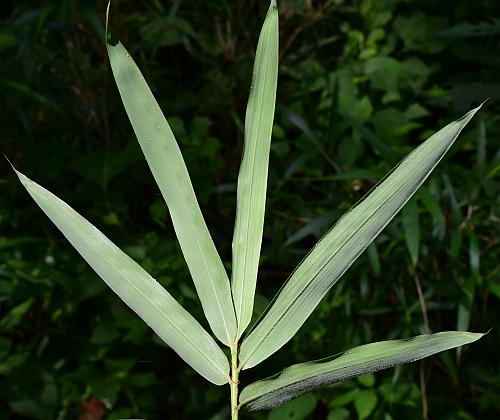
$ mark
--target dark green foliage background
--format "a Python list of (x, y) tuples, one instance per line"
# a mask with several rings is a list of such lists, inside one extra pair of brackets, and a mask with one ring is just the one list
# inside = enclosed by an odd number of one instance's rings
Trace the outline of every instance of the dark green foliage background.
[[(391, 223), (334, 288), (295, 337), (278, 354), (242, 376), (242, 385), (277, 372), (291, 363), (324, 357), (363, 343), (448, 329), (494, 330), (476, 344), (417, 363), (330, 387), (271, 413), (261, 413), (247, 418), (409, 419), (483, 419), (496, 418), (500, 410), (500, 343), (499, 214), (500, 3), (495, 0), (422, 1), (412, 0), (280, 0), (280, 73), (274, 135), (271, 153), (266, 219), (256, 309), (260, 313), (297, 263), (327, 228), (402, 157), (428, 136), (489, 96), (489, 100), (417, 196), (416, 211), (406, 210)], [(201, 379), (172, 352), (103, 284), (31, 200), (4, 161), (0, 176), (0, 418), (57, 419), (143, 418), (152, 419), (223, 419), (227, 413), (229, 389), (216, 387)], [(104, 1), (2, 1), (0, 8), (0, 148), (21, 170), (71, 204), (156, 277), (202, 323), (206, 324), (164, 204), (135, 139), (110, 72), (103, 42)], [(129, 49), (149, 82), (178, 139), (209, 228), (229, 270), (235, 206), (235, 184), (243, 145), (242, 128), (255, 47), (268, 1), (115, 0), (110, 14), (113, 31)]]

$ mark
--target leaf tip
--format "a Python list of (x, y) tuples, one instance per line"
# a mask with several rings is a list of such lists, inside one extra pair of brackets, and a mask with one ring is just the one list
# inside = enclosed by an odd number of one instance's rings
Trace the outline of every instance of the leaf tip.
[(493, 328), (489, 328), (491, 329), (484, 333), (477, 332), (479, 333), (471, 332), (465, 332), (467, 339), (467, 340), (463, 345), (469, 344), (479, 340), (489, 333), (492, 329)]
[(8, 163), (9, 163), (13, 170), (17, 172), (14, 166), (10, 160), (7, 156), (7, 155), (4, 154), (4, 156)]
[(32, 184), (32, 181), (27, 177), (15, 168), (15, 167), (12, 163), (8, 158), (8, 157), (4, 155), (10, 165), (21, 183), (26, 189), (29, 189), (30, 184)]
[(18, 177), (23, 184), (25, 183), (24, 180), (25, 179), (27, 179), (22, 173), (18, 171), (8, 157), (4, 154), (4, 156), (7, 161), (11, 167), (12, 169)]
[(33, 185), (37, 185), (33, 181), (26, 176), (15, 168), (15, 167), (8, 157), (4, 154), (5, 159), (6, 159), (15, 173), (22, 185), (29, 191), (32, 189)]
[(488, 102), (490, 98), (487, 98), (476, 107), (471, 110), (468, 114), (472, 114), (472, 116), (476, 113), (484, 106), (486, 102)]
[(483, 101), (480, 105), (472, 109), (465, 114), (460, 118), (453, 123), (456, 123), (466, 125), (474, 116), (483, 106), (488, 100), (488, 97), (487, 99)]
[(112, 39), (112, 34), (110, 31), (109, 21), (109, 17), (111, 5), (111, 0), (109, 0), (106, 8), (105, 27), (105, 43), (108, 50), (109, 52), (110, 47), (115, 47), (115, 46), (120, 43), (114, 39)]
[(268, 15), (272, 13), (271, 12), (277, 11), (278, 7), (277, 2), (276, 0), (271, 0), (268, 12)]
[(105, 40), (106, 44), (108, 44), (109, 38), (108, 30), (109, 14), (111, 2), (111, 0), (109, 0), (106, 8), (106, 12), (105, 27)]

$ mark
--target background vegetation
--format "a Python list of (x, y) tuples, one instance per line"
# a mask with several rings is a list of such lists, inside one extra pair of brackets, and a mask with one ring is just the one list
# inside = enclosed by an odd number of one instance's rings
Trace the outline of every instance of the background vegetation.
[[(451, 329), (485, 331), (500, 324), (500, 299), (498, 223), (499, 194), (500, 2), (493, 0), (432, 1), (428, 0), (280, 0), (281, 58), (277, 108), (271, 154), (266, 220), (256, 311), (262, 311), (296, 264), (334, 220), (367, 192), (397, 161), (422, 140), (487, 97), (491, 98), (408, 208), (397, 217), (326, 298), (297, 335), (281, 352), (242, 377), (244, 383), (275, 373), (291, 363), (324, 357), (365, 342)], [(228, 387), (218, 388), (199, 378), (126, 307), (90, 269), (31, 200), (4, 161), (0, 179), (0, 418), (88, 419), (140, 417), (150, 419), (224, 418), (228, 408)], [(104, 1), (3, 1), (0, 6), (1, 150), (25, 173), (70, 203), (141, 264), (206, 325), (164, 203), (143, 158), (123, 108), (108, 66), (103, 39)], [(209, 228), (229, 270), (236, 183), (242, 148), (242, 128), (255, 46), (268, 1), (115, 0), (111, 18), (114, 31), (132, 53), (152, 87), (180, 143)], [(432, 359), (332, 386), (277, 410), (247, 418), (460, 419), (494, 418), (500, 411), (499, 328), (495, 328), (483, 340), (458, 352), (450, 351)]]

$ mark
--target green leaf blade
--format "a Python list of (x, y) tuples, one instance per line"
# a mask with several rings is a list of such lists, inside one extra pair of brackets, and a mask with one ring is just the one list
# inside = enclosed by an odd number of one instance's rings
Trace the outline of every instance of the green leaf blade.
[(322, 387), (331, 384), (398, 365), (419, 360), (437, 353), (471, 343), (480, 338), (485, 334), (454, 331), (449, 331), (417, 336), (409, 339), (377, 342), (353, 348), (333, 358), (293, 365), (274, 376), (251, 384), (242, 390), (240, 397), (240, 405), (252, 411), (273, 408), (285, 403), (305, 393)]
[(236, 319), (233, 306), (228, 276), (203, 218), (183, 157), (169, 125), (139, 69), (122, 44), (113, 45), (107, 44), (108, 53), (114, 77), (127, 113), (137, 138), (150, 168), (169, 209), (174, 228), (192, 277), (206, 317), (214, 334), (223, 343), (230, 346), (237, 334)]
[(252, 82), (245, 120), (245, 146), (238, 179), (237, 198), (237, 210), (235, 228), (233, 239), (233, 260), (232, 291), (238, 325), (238, 337), (250, 323), (252, 315), (263, 230), (270, 146), (275, 107), (278, 69), (278, 13), (276, 3), (272, 2), (262, 28), (257, 48)]
[(404, 159), (364, 198), (346, 213), (316, 245), (295, 270), (277, 296), (264, 317), (243, 341), (239, 358), (241, 368), (246, 369), (252, 367), (264, 360), (285, 344), (295, 334), (327, 292), (412, 196), (439, 162), (454, 142), (461, 131), (479, 109), (479, 106), (460, 119), (451, 123), (425, 141)]
[(201, 326), (174, 298), (140, 266), (122, 251), (94, 226), (64, 202), (48, 191), (16, 170), (16, 172), (21, 182), (38, 205), (94, 270), (119, 297), (147, 323), (163, 341), (200, 374), (208, 380), (218, 385), (226, 384), (229, 379), (229, 362), (214, 340)]

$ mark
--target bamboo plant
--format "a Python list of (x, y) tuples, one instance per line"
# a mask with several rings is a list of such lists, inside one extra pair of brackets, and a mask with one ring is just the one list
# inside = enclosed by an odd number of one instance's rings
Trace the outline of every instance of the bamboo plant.
[[(428, 138), (407, 156), (357, 204), (336, 222), (295, 269), (260, 319), (247, 331), (252, 316), (263, 230), (269, 154), (274, 114), (278, 69), (278, 13), (276, 1), (272, 0), (259, 37), (245, 121), (245, 146), (238, 178), (236, 219), (232, 247), (232, 271), (230, 280), (205, 223), (180, 150), (168, 123), (135, 62), (121, 43), (113, 45), (108, 41), (109, 4), (106, 17), (106, 44), (112, 71), (127, 114), (155, 180), (168, 206), (174, 228), (213, 336), (139, 265), (116, 246), (93, 225), (63, 201), (18, 171), (17, 176), (34, 200), (94, 270), (122, 300), (144, 320), (162, 340), (203, 377), (217, 385), (230, 385), (231, 419), (237, 419), (240, 409), (256, 410), (273, 408), (309, 391), (350, 378), (416, 360), (478, 340), (484, 334), (454, 331), (422, 335), (408, 339), (377, 342), (356, 347), (328, 359), (296, 364), (273, 376), (248, 385), (239, 393), (240, 371), (254, 367), (276, 352), (294, 336), (321, 300), (349, 267), (407, 202), (430, 174), (480, 107), (474, 109)], [(230, 361), (219, 345), (228, 346), (231, 354)]]

